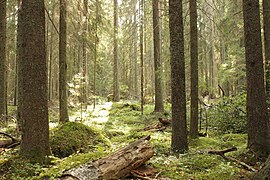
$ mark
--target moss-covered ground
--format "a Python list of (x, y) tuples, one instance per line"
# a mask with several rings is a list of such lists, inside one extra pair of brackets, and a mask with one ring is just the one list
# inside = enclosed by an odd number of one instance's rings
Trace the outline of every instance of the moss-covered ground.
[[(176, 156), (170, 153), (171, 137), (171, 128), (169, 127), (163, 132), (137, 131), (145, 127), (158, 122), (158, 117), (163, 116), (159, 114), (153, 114), (154, 109), (153, 105), (145, 105), (143, 114), (141, 116), (140, 105), (135, 102), (122, 102), (113, 104), (108, 102), (102, 105), (97, 106), (95, 110), (91, 107), (82, 111), (81, 108), (70, 110), (70, 121), (77, 121), (97, 130), (101, 134), (99, 138), (104, 138), (104, 140), (99, 140), (103, 143), (96, 143), (87, 151), (82, 152), (78, 151), (71, 155), (62, 159), (51, 155), (51, 164), (47, 165), (32, 164), (20, 158), (18, 149), (0, 150), (0, 179), (16, 180), (25, 179), (42, 179), (43, 177), (52, 178), (60, 176), (62, 172), (83, 163), (103, 157), (132, 142), (143, 136), (151, 135), (151, 140), (155, 153), (148, 163), (160, 172), (159, 176), (172, 179), (222, 179), (220, 180), (249, 179), (253, 174), (233, 162), (230, 162), (217, 155), (210, 155), (206, 153), (209, 150), (221, 150), (232, 147), (238, 147), (237, 151), (228, 153), (225, 155), (239, 159), (248, 163), (252, 162), (255, 167), (259, 166), (256, 160), (251, 161), (254, 157), (246, 151), (247, 134), (222, 134), (210, 129), (207, 137), (203, 137), (193, 140), (189, 139), (189, 152)], [(166, 115), (170, 117), (170, 105), (166, 105)], [(55, 128), (56, 116), (51, 118), (53, 130)]]

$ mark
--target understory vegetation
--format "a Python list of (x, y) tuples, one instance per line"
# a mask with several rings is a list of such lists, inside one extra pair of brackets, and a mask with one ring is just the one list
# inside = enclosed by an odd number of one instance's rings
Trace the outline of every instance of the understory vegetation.
[[(92, 108), (85, 109), (73, 108), (70, 119), (76, 121), (78, 114), (83, 114), (82, 118), (77, 122), (70, 122), (56, 127), (51, 124), (51, 149), (54, 154), (50, 157), (51, 163), (47, 165), (33, 164), (20, 158), (18, 148), (12, 149), (1, 150), (0, 157), (0, 179), (12, 179), (17, 180), (49, 178), (55, 178), (60, 176), (66, 170), (76, 166), (108, 155), (134, 141), (145, 136), (150, 135), (155, 154), (147, 163), (153, 167), (159, 172), (158, 176), (174, 179), (250, 179), (253, 173), (235, 163), (227, 160), (217, 155), (206, 153), (210, 150), (223, 150), (229, 148), (236, 147), (237, 151), (226, 153), (226, 156), (233, 157), (252, 166), (257, 170), (261, 165), (258, 161), (258, 157), (247, 151), (246, 146), (247, 139), (245, 118), (246, 119), (244, 99), (246, 94), (241, 94), (235, 97), (227, 97), (214, 104), (205, 106), (201, 108), (201, 133), (207, 132), (207, 136), (193, 140), (189, 140), (189, 152), (176, 156), (170, 152), (171, 138), (171, 126), (162, 131), (143, 131), (145, 127), (158, 122), (158, 118), (170, 118), (170, 104), (165, 105), (166, 113), (162, 114), (155, 114), (153, 105), (145, 105), (144, 110), (144, 115), (141, 115), (141, 109), (139, 103), (126, 101), (117, 103), (111, 103), (107, 102), (97, 106), (95, 110)], [(10, 133), (16, 134), (14, 127), (10, 121), (5, 130)]]

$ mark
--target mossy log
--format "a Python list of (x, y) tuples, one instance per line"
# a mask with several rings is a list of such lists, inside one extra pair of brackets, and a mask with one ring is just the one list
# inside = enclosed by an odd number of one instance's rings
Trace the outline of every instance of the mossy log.
[(149, 141), (151, 136), (147, 136), (138, 140), (119, 150), (109, 156), (106, 157), (93, 162), (91, 162), (82, 165), (77, 168), (74, 168), (65, 172), (61, 178), (63, 180), (91, 180), (106, 179), (104, 180), (111, 179), (118, 179), (122, 177), (128, 176), (131, 172), (133, 170), (139, 167), (146, 162), (153, 156), (154, 152), (152, 147)]

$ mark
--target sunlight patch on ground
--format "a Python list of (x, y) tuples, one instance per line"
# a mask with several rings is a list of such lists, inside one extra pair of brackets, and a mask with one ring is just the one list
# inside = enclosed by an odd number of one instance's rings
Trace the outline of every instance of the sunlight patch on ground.
[(69, 119), (71, 122), (84, 120), (88, 120), (91, 114), (87, 111), (83, 110), (82, 112), (80, 111), (76, 112), (74, 115), (69, 117)]
[[(99, 124), (104, 124), (109, 120), (109, 116), (110, 112), (109, 112), (111, 108), (113, 103), (111, 102), (105, 102), (104, 104), (96, 105), (95, 109), (93, 109), (93, 105), (88, 106), (86, 110), (85, 108), (82, 112), (80, 111), (78, 111), (71, 116), (69, 116), (69, 121), (72, 122), (85, 122), (83, 123), (90, 126), (94, 123)], [(50, 128), (55, 128), (58, 124), (58, 122), (50, 122), (49, 124)]]
[(97, 105), (95, 109), (92, 113), (93, 118), (90, 120), (93, 122), (102, 123), (106, 123), (108, 121), (109, 117), (109, 112), (110, 114), (109, 110), (110, 110), (112, 106), (112, 102), (105, 102), (105, 103), (101, 105)]
[(93, 106), (88, 106), (87, 111), (87, 112), (91, 113), (91, 118), (90, 118), (85, 121), (84, 120), (84, 124), (90, 126), (94, 123), (102, 126), (109, 120), (109, 112), (112, 106), (112, 102), (105, 102), (105, 103), (100, 105), (96, 105), (95, 109), (93, 111)]

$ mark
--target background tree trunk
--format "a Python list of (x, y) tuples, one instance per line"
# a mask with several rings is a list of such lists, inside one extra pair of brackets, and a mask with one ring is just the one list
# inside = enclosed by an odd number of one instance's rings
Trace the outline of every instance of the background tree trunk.
[(162, 76), (162, 60), (161, 55), (162, 51), (161, 46), (161, 30), (160, 15), (159, 10), (160, 12), (160, 0), (152, 0), (153, 12), (153, 27), (154, 51), (154, 58), (155, 78), (155, 107), (154, 111), (157, 112), (162, 112), (164, 111), (163, 98)]
[(60, 32), (59, 37), (59, 111), (60, 115), (59, 120), (60, 123), (64, 123), (69, 121), (67, 103), (67, 88), (66, 83), (67, 85), (66, 79), (67, 71), (66, 52), (66, 41), (67, 37), (66, 30), (66, 0), (60, 0), (60, 17), (59, 22), (60, 26), (59, 31)]
[(98, 45), (98, 25), (99, 13), (98, 15), (99, 11), (99, 1), (97, 0), (95, 2), (95, 17), (96, 15), (95, 29), (94, 46), (94, 57), (93, 74), (93, 97), (94, 95), (93, 99), (94, 103), (93, 101), (93, 109), (95, 109), (96, 103), (96, 79), (97, 71), (96, 73), (97, 65), (97, 61)]
[(183, 15), (182, 0), (169, 0), (169, 12), (170, 42), (171, 64), (172, 98), (172, 142), (171, 146), (173, 151), (177, 153), (181, 153), (188, 150), (187, 134), (186, 113), (186, 103), (185, 80), (185, 71), (184, 48), (183, 23)]
[(119, 61), (118, 63), (118, 0), (114, 0), (114, 73), (113, 90), (113, 100), (114, 102), (118, 102), (120, 100), (119, 87), (119, 80), (118, 65)]
[(7, 74), (6, 73), (7, 71), (6, 66), (7, 68), (6, 55), (6, 6), (7, 2), (6, 0), (2, 0), (1, 2), (0, 0), (0, 78), (0, 119), (2, 115), (3, 116), (6, 116), (7, 114), (7, 95), (6, 88), (7, 84), (6, 79)]
[(267, 155), (270, 151), (269, 130), (268, 115), (267, 111), (266, 98), (264, 84), (263, 56), (262, 53), (261, 29), (260, 22), (259, 5), (259, 1), (249, 0), (243, 0), (244, 29), (245, 33), (245, 46), (246, 64), (247, 86), (247, 107), (248, 129), (248, 148), (257, 153), (262, 153)]
[(18, 11), (17, 30), (17, 38), (16, 51), (16, 55), (17, 73), (17, 87), (18, 85), (17, 92), (17, 127), (20, 132), (22, 129), (21, 109), (22, 105), (22, 91), (23, 93), (22, 84), (22, 45), (22, 12), (21, 1), (23, 0), (18, 0)]
[(22, 87), (20, 88), (22, 97), (22, 106), (20, 111), (23, 124), (22, 132), (21, 151), (22, 156), (35, 162), (43, 162), (46, 160), (46, 156), (50, 155), (49, 136), (48, 107), (47, 80), (47, 71), (45, 45), (45, 21), (44, 0), (33, 1), (31, 0), (23, 0), (22, 3), (22, 35), (21, 39), (23, 44), (21, 58), (24, 60), (21, 62), (22, 68), (21, 79), (20, 77)]
[(197, 1), (195, 0), (190, 0), (189, 5), (190, 3), (190, 58), (191, 78), (190, 76), (191, 86), (191, 103), (190, 108), (191, 112), (190, 117), (190, 135), (193, 139), (198, 137), (198, 40), (197, 19)]
[(144, 48), (143, 41), (144, 37), (143, 24), (144, 20), (143, 22), (144, 17), (143, 19), (144, 13), (143, 15), (144, 9), (144, 2), (145, 4), (144, 0), (140, 0), (140, 61), (141, 77), (141, 115), (143, 115), (144, 111), (144, 81)]

